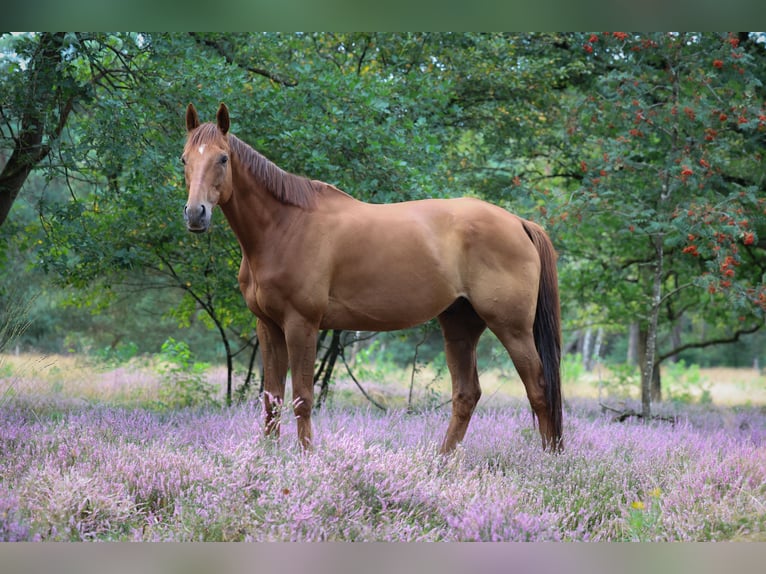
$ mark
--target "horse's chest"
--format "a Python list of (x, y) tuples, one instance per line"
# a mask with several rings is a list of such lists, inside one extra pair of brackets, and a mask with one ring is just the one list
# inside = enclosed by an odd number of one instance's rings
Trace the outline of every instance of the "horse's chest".
[(255, 274), (250, 274), (240, 281), (240, 286), (243, 296), (250, 311), (260, 318), (268, 318), (279, 322), (284, 315), (284, 309), (287, 297), (287, 293), (278, 285), (266, 278), (259, 277)]
[(252, 265), (244, 257), (239, 275), (240, 289), (249, 309), (259, 318), (267, 318), (281, 324), (288, 315), (297, 314), (311, 321), (319, 320), (326, 308), (328, 295), (327, 278), (303, 264), (290, 266), (271, 264)]
[(258, 302), (258, 282), (251, 270), (245, 259), (243, 259), (238, 278), (241, 292), (248, 307), (256, 316), (260, 317), (264, 316), (263, 310)]

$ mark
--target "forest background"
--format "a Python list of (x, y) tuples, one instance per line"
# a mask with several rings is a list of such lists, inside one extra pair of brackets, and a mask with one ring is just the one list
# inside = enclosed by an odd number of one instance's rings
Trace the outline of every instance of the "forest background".
[[(759, 33), (609, 33), (533, 34), (411, 33), (202, 34), (88, 33), (2, 34), (0, 42), (0, 318), (18, 350), (96, 355), (111, 361), (176, 349), (212, 363), (227, 363), (229, 395), (257, 366), (254, 320), (244, 305), (236, 281), (240, 250), (223, 218), (202, 238), (186, 233), (181, 217), (185, 194), (179, 157), (184, 138), (183, 111), (190, 101), (209, 119), (222, 100), (232, 112), (232, 131), (286, 170), (326, 181), (365, 201), (390, 202), (433, 197), (478, 196), (544, 225), (558, 250), (566, 352), (590, 368), (596, 361), (636, 365), (644, 406), (663, 397), (659, 366), (678, 360), (703, 366), (761, 367), (766, 360), (766, 195), (764, 185), (766, 43)], [(438, 359), (441, 348), (439, 330), (427, 327), (361, 341), (357, 333), (325, 333), (316, 382), (325, 391), (343, 347), (382, 351), (400, 365)], [(484, 362), (497, 356), (490, 342), (482, 347)]]

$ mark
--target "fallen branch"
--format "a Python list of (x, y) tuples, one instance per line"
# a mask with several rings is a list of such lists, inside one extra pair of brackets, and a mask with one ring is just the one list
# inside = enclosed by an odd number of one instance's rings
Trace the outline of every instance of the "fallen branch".
[(651, 415), (647, 417), (644, 414), (633, 409), (616, 409), (605, 404), (599, 401), (599, 405), (603, 411), (609, 411), (617, 414), (612, 418), (612, 422), (623, 422), (628, 419), (633, 417), (641, 419), (652, 420), (656, 420), (664, 422), (668, 422), (674, 425), (677, 423), (677, 416), (671, 416)]

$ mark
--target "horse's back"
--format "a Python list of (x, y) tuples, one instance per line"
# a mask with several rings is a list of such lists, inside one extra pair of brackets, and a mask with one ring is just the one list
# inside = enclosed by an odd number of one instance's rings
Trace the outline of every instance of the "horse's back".
[(488, 273), (507, 274), (513, 270), (526, 269), (532, 274), (536, 274), (534, 267), (539, 267), (539, 256), (524, 228), (523, 219), (502, 208), (479, 199), (467, 197), (461, 198), (415, 202), (418, 208), (431, 213), (430, 232), (437, 236), (446, 257), (459, 260), (462, 275), (468, 274), (466, 282), (481, 280)]

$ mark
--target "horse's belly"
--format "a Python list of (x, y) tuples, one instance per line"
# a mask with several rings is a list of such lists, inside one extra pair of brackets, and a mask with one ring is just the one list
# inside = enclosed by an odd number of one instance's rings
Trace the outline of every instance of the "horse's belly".
[(379, 290), (369, 289), (348, 298), (336, 298), (331, 295), (326, 311), (322, 318), (320, 328), (327, 329), (361, 330), (370, 331), (387, 331), (403, 329), (424, 323), (439, 314), (460, 296), (451, 290), (442, 288), (429, 289), (425, 288), (419, 290), (410, 285), (406, 288)]
[(409, 328), (423, 323), (439, 313), (438, 312), (426, 317), (422, 315), (411, 315), (407, 317), (399, 316), (393, 316), (366, 311), (349, 310), (345, 308), (337, 309), (331, 306), (320, 322), (320, 329), (335, 329), (365, 331), (391, 331)]

